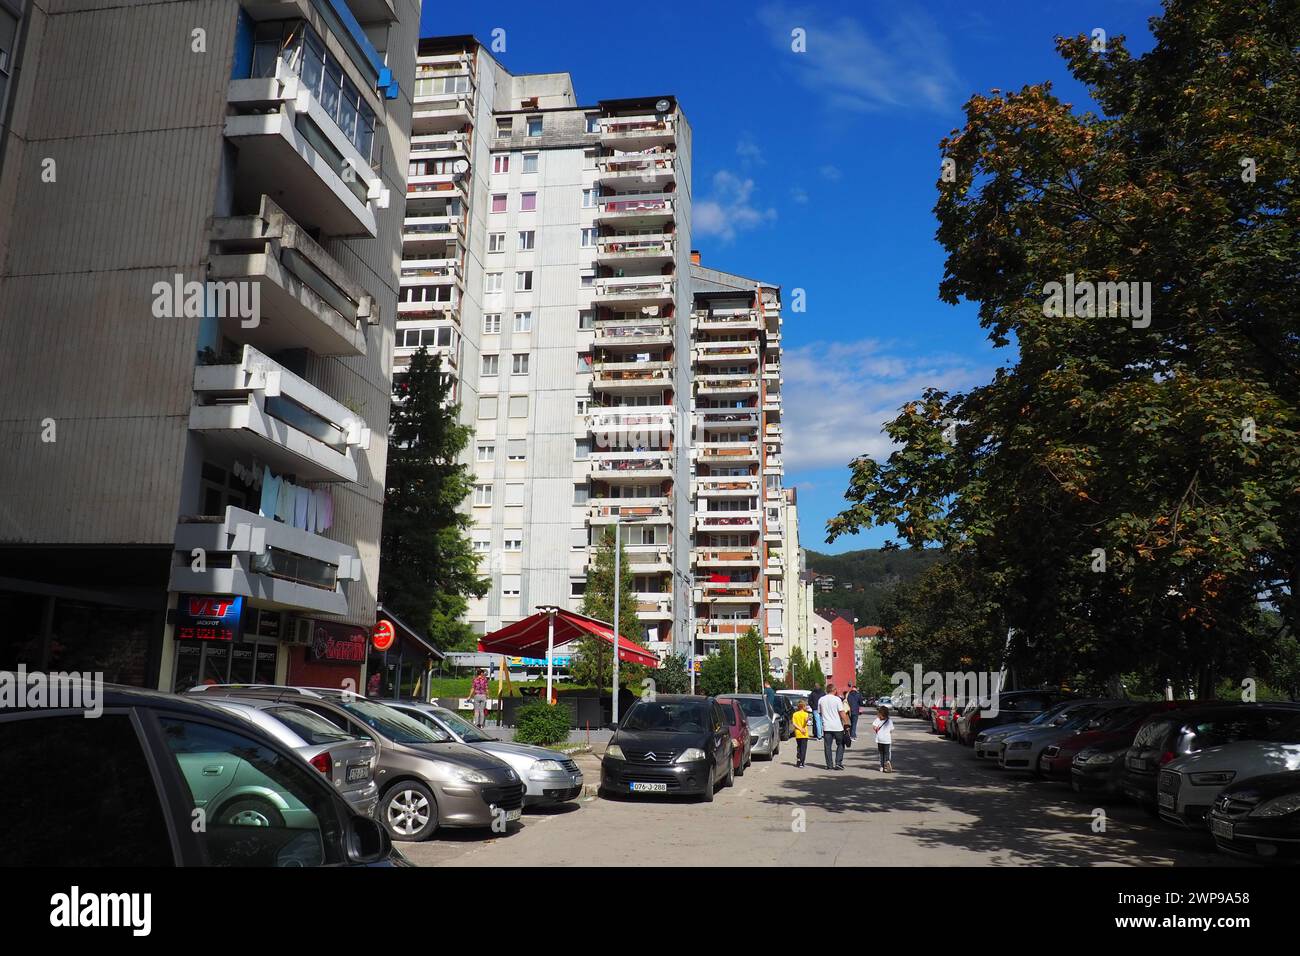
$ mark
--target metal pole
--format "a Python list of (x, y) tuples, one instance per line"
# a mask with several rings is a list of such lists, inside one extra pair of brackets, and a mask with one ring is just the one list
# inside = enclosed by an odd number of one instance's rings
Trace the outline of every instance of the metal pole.
[(612, 702), (611, 712), (613, 725), (617, 726), (619, 717), (618, 701), (620, 606), (621, 584), (621, 539), (619, 515), (616, 514), (613, 526), (615, 542), (614, 575), (613, 632), (613, 665)]
[(693, 582), (687, 576), (688, 618), (688, 628), (690, 641), (688, 657), (688, 667), (690, 682), (690, 694), (695, 696), (696, 690), (695, 668), (696, 626), (696, 613), (693, 592)]
[(546, 690), (546, 700), (549, 705), (552, 698), (553, 666), (554, 626), (556, 608), (552, 607), (547, 609), (548, 619), (547, 671)]
[(738, 693), (738, 645), (739, 635), (733, 632), (733, 693)]

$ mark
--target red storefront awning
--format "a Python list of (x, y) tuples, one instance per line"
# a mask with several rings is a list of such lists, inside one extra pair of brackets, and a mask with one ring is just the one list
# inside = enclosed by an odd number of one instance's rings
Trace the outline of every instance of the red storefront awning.
[[(548, 642), (548, 613), (542, 611), (486, 635), (478, 641), (478, 651), (486, 653), (542, 658), (546, 657)], [(554, 646), (558, 647), (588, 634), (595, 636), (612, 646), (614, 642), (612, 626), (589, 617), (567, 610), (556, 610), (554, 617)], [(657, 667), (659, 663), (657, 655), (621, 634), (618, 643), (620, 661)]]

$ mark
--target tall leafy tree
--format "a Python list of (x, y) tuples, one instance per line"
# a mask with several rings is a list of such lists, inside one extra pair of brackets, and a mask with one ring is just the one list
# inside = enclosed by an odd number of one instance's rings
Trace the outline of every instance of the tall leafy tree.
[[(898, 446), (883, 464), (864, 457), (854, 463), (847, 510), (828, 524), (830, 537), (870, 524), (889, 525), (912, 547), (937, 543), (962, 560), (1013, 634), (1010, 662), (1113, 675), (1143, 668), (1211, 691), (1222, 669), (1267, 652), (1260, 605), (1273, 602), (1295, 634), (1300, 595), (1300, 341), (1294, 311), (1300, 256), (1295, 203), (1300, 135), (1300, 7), (1286, 0), (1171, 0), (1151, 23), (1156, 46), (1141, 58), (1130, 56), (1122, 36), (1058, 38), (1057, 48), (1102, 112), (1076, 112), (1043, 84), (970, 98), (965, 125), (940, 143), (954, 176), (939, 183), (938, 237), (949, 253), (939, 295), (946, 302), (974, 301), (993, 345), (1015, 351), (989, 383), (961, 394), (927, 390), (885, 427)], [(1083, 299), (1055, 309), (1053, 284), (1126, 283), (1150, 308), (1100, 308)]]
[(408, 373), (394, 379), (381, 548), (379, 599), (413, 627), (422, 628), (436, 646), (447, 649), (473, 648), (475, 639), (464, 619), (468, 596), (483, 597), (490, 583), (480, 576), (478, 562), (467, 534), (471, 519), (461, 508), (472, 490), (472, 476), (459, 459), (470, 438), (471, 430), (458, 422), (459, 405), (450, 403), (451, 380), (444, 374), (439, 356), (430, 356), (422, 346), (412, 357)]
[[(615, 585), (615, 536), (612, 528), (607, 528), (601, 538), (588, 569), (582, 607), (583, 614), (606, 623), (613, 622)], [(593, 637), (583, 637), (576, 641), (577, 656), (571, 668), (571, 675), (580, 683), (606, 688), (612, 679), (612, 648), (605, 642)], [(639, 644), (642, 627), (637, 614), (638, 606), (634, 590), (634, 576), (625, 551), (619, 556), (619, 637)], [(620, 661), (620, 681), (626, 681), (630, 689), (637, 690), (634, 686), (646, 673), (644, 668)]]

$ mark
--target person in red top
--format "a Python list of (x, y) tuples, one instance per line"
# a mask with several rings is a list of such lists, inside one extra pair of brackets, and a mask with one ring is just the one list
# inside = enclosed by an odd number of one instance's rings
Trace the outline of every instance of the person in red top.
[(474, 724), (481, 729), (484, 725), (486, 718), (486, 708), (488, 685), (488, 679), (483, 669), (478, 669), (472, 683), (472, 698), (474, 709)]

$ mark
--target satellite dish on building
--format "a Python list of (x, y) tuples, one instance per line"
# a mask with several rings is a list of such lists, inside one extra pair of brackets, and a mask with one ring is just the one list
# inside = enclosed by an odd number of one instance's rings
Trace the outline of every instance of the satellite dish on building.
[(453, 166), (454, 172), (458, 174), (462, 174), (469, 170), (469, 164), (465, 159), (460, 159), (455, 162)]
[(657, 101), (655, 105), (656, 111), (661, 113), (668, 112), (671, 106), (670, 101), (665, 98)]

